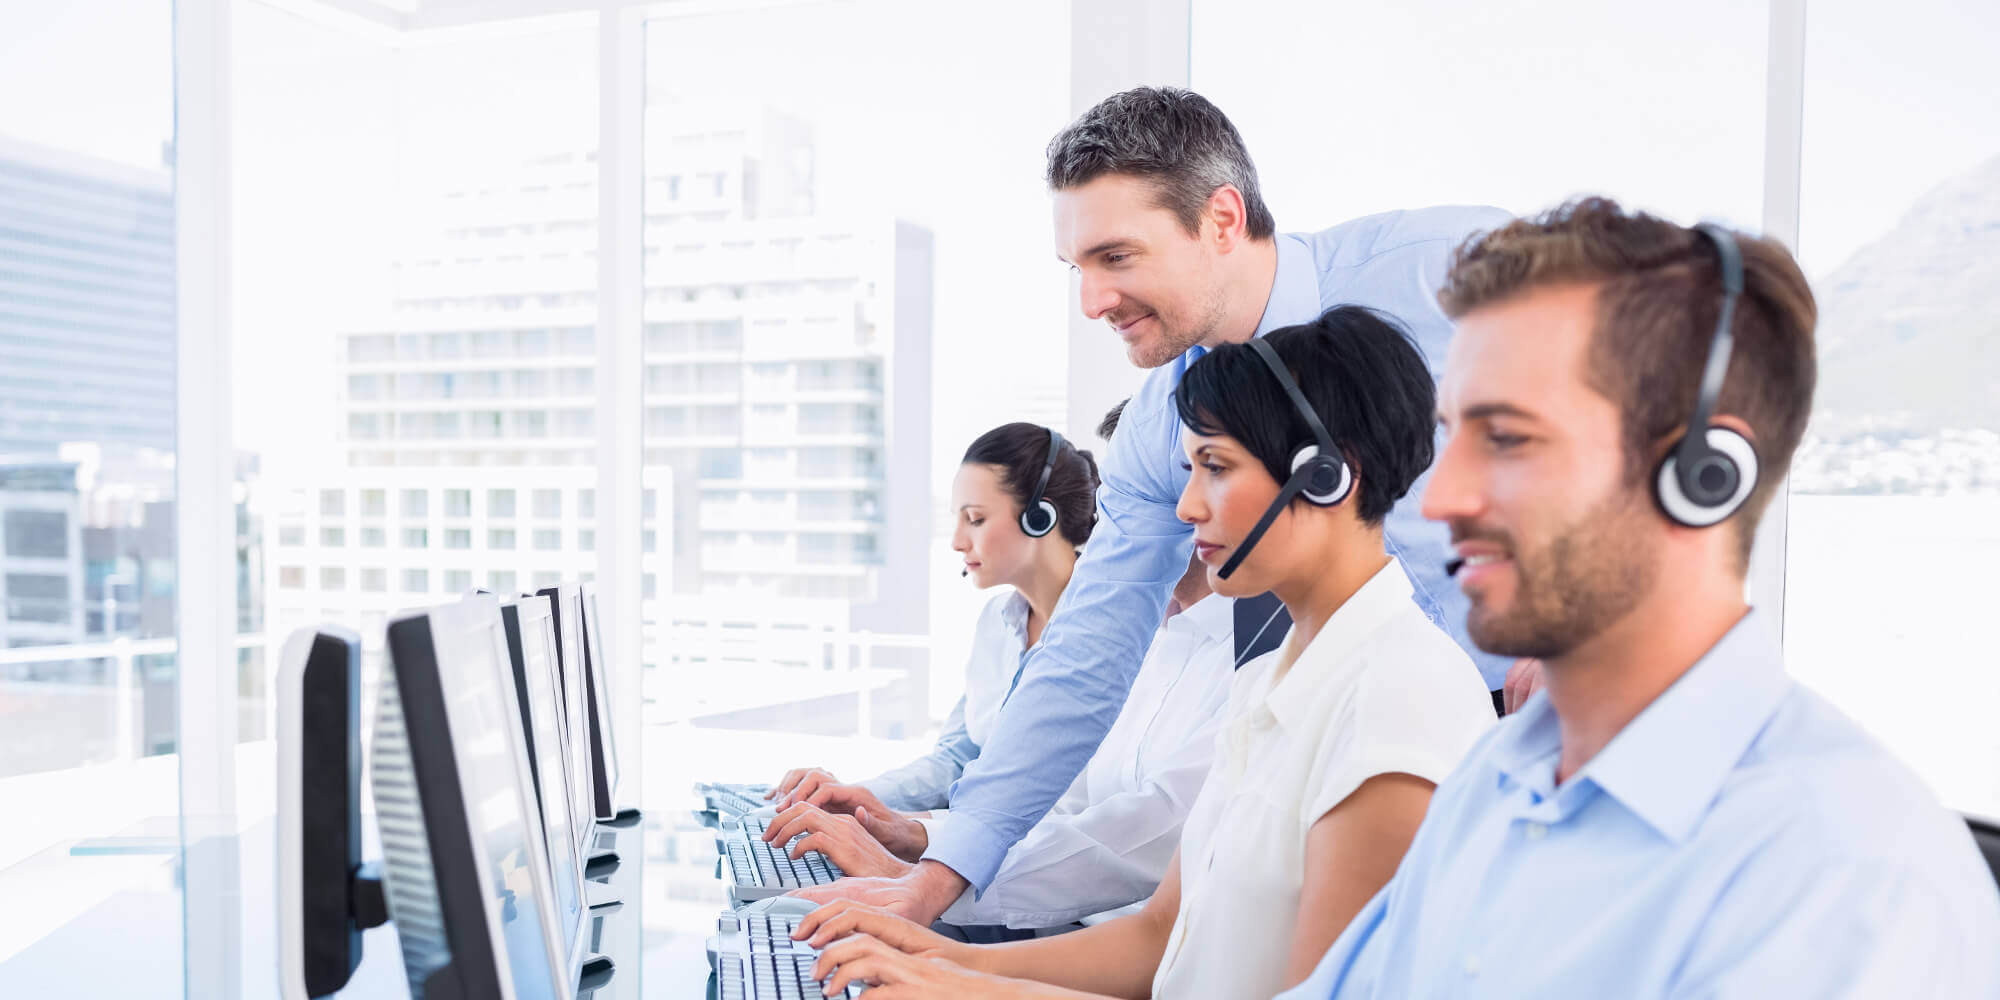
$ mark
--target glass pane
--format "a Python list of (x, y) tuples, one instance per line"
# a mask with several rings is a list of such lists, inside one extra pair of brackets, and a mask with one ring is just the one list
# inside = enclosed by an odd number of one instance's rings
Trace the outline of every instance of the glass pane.
[(1792, 469), (1787, 556), (1785, 643), (1790, 671), (1828, 696), (1919, 771), (1950, 806), (2000, 817), (2000, 727), (1993, 724), (2000, 688), (1991, 642), (1979, 629), (1996, 593), (1989, 568), (2000, 553), (2000, 286), (2000, 71), (1990, 55), (2000, 47), (2000, 7), (1936, 0), (1899, 5), (1892, 15), (1859, 0), (1814, 0), (1807, 21), (1800, 253), (1818, 296), (1820, 371), (1812, 423)]
[[(454, 599), (478, 585), (511, 592), (528, 572), (549, 569), (575, 580), (594, 557), (578, 548), (535, 551), (520, 534), (541, 490), (573, 491), (593, 481), (595, 441), (523, 440), (514, 430), (550, 400), (556, 372), (592, 361), (556, 357), (554, 330), (595, 326), (597, 40), (595, 15), (496, 20), (473, 4), (435, 20), (476, 20), (467, 26), (404, 30), (375, 23), (376, 8), (356, 15), (321, 4), (238, 2), (234, 44), (235, 330), (233, 385), (238, 453), (259, 470), (252, 500), (279, 506), (295, 491), (307, 497), (294, 517), (309, 545), (287, 549), (274, 579), (253, 589), (271, 608), (273, 626), (259, 637), (268, 667), (291, 629), (328, 621), (356, 629), (364, 640), (364, 700), (375, 697), (384, 621), (403, 610)], [(269, 868), (245, 861), (246, 929), (270, 925), (273, 905)], [(243, 977), (250, 996), (276, 995), (275, 947), (246, 948)], [(273, 811), (269, 781), (251, 781), (246, 763), (241, 822), (247, 831), (266, 829)], [(402, 970), (371, 938), (363, 971)], [(572, 538), (581, 521), (551, 515), (546, 524)], [(378, 983), (342, 994), (392, 995)]]
[(1654, 7), (1577, 0), (1485, 5), (1443, 0), (1396, 3), (1298, 3), (1291, 0), (1192, 0), (1191, 84), (1228, 114), (1244, 136), (1280, 231), (1318, 230), (1369, 213), (1439, 204), (1489, 203), (1516, 212), (1535, 212), (1578, 193), (1599, 193), (1685, 221), (1711, 216), (1757, 229), (1761, 212), (1767, 13), (1764, 3), (1692, 0), (1664, 19)]
[[(859, 780), (926, 750), (963, 686), (963, 647), (987, 599), (960, 580), (939, 513), (959, 457), (977, 434), (1009, 420), (1061, 421), (1067, 277), (1053, 258), (1041, 149), (1068, 120), (1069, 3), (1009, 4), (1004, 19), (960, 5), (859, 0), (659, 17), (648, 24), (645, 130), (645, 502), (642, 534), (647, 785), (673, 797), (647, 804), (679, 823), (694, 779), (772, 781), (787, 765), (818, 764)], [(673, 961), (696, 965), (716, 906), (711, 835), (682, 827), (673, 831), (670, 870), (647, 877), (670, 897), (645, 915)], [(933, 386), (931, 373), (980, 373), (975, 387), (956, 375)]]
[(0, 899), (18, 901), (0, 921), (0, 996), (73, 995), (109, 941), (118, 943), (118, 983), (95, 984), (135, 997), (179, 997), (183, 980), (177, 740), (175, 440), (176, 287), (172, 5), (121, 0), (81, 0), (77, 3), (0, 5), (0, 817)]

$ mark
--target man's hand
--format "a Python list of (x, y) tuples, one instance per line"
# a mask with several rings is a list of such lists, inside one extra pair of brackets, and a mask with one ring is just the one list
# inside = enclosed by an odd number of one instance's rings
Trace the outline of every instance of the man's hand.
[(790, 849), (790, 856), (796, 860), (809, 850), (816, 850), (825, 855), (848, 876), (875, 877), (895, 877), (909, 873), (922, 851), (907, 859), (899, 858), (883, 845), (865, 824), (872, 819), (864, 809), (858, 817), (831, 815), (805, 802), (781, 811), (770, 823), (762, 837), (768, 842), (780, 845), (792, 842), (792, 838), (804, 835)]
[(803, 783), (810, 781), (813, 788), (822, 783), (837, 783), (838, 779), (830, 772), (816, 767), (789, 769), (779, 781), (764, 797), (767, 801), (778, 801), (781, 806), (790, 805), (789, 794)]
[(1503, 683), (1503, 705), (1505, 714), (1513, 715), (1542, 685), (1543, 661), (1533, 658), (1522, 658), (1517, 660), (1509, 670)]
[(847, 877), (823, 886), (794, 890), (790, 895), (823, 904), (839, 900), (850, 900), (880, 908), (923, 926), (933, 923), (964, 891), (969, 883), (949, 867), (935, 860), (922, 860), (908, 873), (898, 877)]

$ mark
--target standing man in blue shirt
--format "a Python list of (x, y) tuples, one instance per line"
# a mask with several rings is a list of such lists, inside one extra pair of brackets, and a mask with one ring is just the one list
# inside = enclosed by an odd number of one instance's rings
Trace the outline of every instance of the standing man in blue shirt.
[(1959, 998), (2000, 996), (2000, 896), (1963, 823), (1851, 720), (1785, 675), (1776, 622), (1746, 606), (1743, 581), (1758, 517), (1779, 488), (1810, 413), (1815, 377), (1815, 305), (1804, 276), (1782, 245), (1707, 227), (1692, 231), (1593, 198), (1472, 240), (1457, 256), (1440, 298), (1458, 323), (1438, 404), (1449, 435), (1424, 501), (1424, 513), (1450, 525), (1475, 641), (1490, 652), (1541, 658), (1543, 689), (1487, 736), (1440, 788), (1397, 874), (1350, 924), (1292, 1000), (1428, 997)]
[[(968, 889), (984, 891), (1009, 849), (1051, 808), (1087, 761), (1118, 714), (1174, 583), (1185, 569), (1192, 547), (1191, 529), (1174, 514), (1186, 477), (1172, 396), (1182, 372), (1209, 348), (1315, 319), (1334, 305), (1359, 303), (1392, 315), (1410, 330), (1435, 374), (1442, 364), (1451, 327), (1434, 300), (1452, 249), (1473, 232), (1507, 222), (1507, 214), (1490, 208), (1435, 208), (1370, 215), (1315, 234), (1279, 234), (1259, 192), (1255, 169), (1234, 126), (1211, 102), (1186, 90), (1148, 87), (1112, 95), (1058, 134), (1048, 148), (1047, 180), (1053, 194), (1057, 255), (1079, 273), (1084, 315), (1105, 321), (1124, 342), (1131, 362), (1151, 371), (1128, 405), (1102, 470), (1098, 524), (1041, 642), (1031, 652), (987, 743), (953, 789), (949, 818), (930, 834), (923, 859), (909, 875), (892, 879), (853, 878), (797, 894), (822, 901), (845, 897), (883, 906), (920, 922), (932, 921)], [(1444, 577), (1445, 532), (1423, 521), (1416, 507), (1422, 479), (1384, 523), (1390, 553), (1401, 558), (1420, 606), (1473, 654), (1490, 688), (1499, 688), (1510, 661), (1476, 654), (1463, 634), (1463, 599)]]

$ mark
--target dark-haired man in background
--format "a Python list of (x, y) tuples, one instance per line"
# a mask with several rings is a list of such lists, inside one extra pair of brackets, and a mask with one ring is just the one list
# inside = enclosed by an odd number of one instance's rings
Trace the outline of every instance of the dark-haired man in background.
[[(1182, 372), (1209, 348), (1314, 320), (1332, 306), (1357, 303), (1393, 316), (1409, 329), (1436, 374), (1451, 331), (1434, 298), (1452, 249), (1473, 232), (1506, 223), (1508, 215), (1491, 208), (1435, 208), (1370, 215), (1318, 233), (1280, 234), (1260, 192), (1255, 169), (1235, 127), (1212, 102), (1182, 89), (1145, 87), (1111, 96), (1059, 133), (1048, 147), (1047, 181), (1053, 194), (1057, 255), (1079, 273), (1084, 315), (1105, 321), (1124, 342), (1131, 362), (1151, 371), (1128, 405), (1104, 466), (1097, 528), (1042, 639), (1031, 652), (986, 747), (953, 789), (950, 818), (932, 833), (921, 864), (901, 879), (854, 879), (797, 893), (820, 901), (847, 898), (883, 905), (919, 921), (933, 920), (965, 890), (984, 891), (1008, 850), (1057, 802), (1117, 716), (1172, 587), (1187, 566), (1193, 536), (1174, 508), (1186, 480), (1172, 395)], [(1499, 688), (1510, 661), (1480, 655), (1463, 636), (1464, 601), (1445, 577), (1446, 533), (1417, 514), (1422, 480), (1386, 519), (1387, 548), (1404, 562), (1419, 607), (1472, 654), (1490, 688)]]

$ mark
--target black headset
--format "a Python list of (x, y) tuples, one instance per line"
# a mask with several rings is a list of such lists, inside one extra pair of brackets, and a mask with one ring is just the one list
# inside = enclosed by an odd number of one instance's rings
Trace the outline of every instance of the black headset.
[(1740, 248), (1731, 233), (1719, 225), (1701, 224), (1694, 231), (1715, 246), (1724, 290), (1718, 319), (1702, 374), (1696, 402), (1686, 431), (1662, 461), (1655, 478), (1655, 497), (1662, 511), (1674, 522), (1689, 527), (1707, 527), (1722, 522), (1738, 510), (1756, 488), (1759, 468), (1756, 453), (1748, 439), (1731, 429), (1709, 424), (1723, 386), (1733, 348), (1732, 320), (1736, 304), (1744, 289), (1744, 268)]
[(1227, 579), (1248, 555), (1266, 531), (1294, 497), (1300, 497), (1317, 506), (1335, 506), (1351, 493), (1353, 476), (1330, 435), (1272, 347), (1259, 338), (1253, 338), (1246, 344), (1269, 370), (1312, 432), (1313, 440), (1302, 444), (1293, 451), (1290, 462), (1291, 473), (1270, 506), (1237, 550), (1218, 572), (1220, 578)]
[(1050, 427), (1047, 458), (1033, 490), (1019, 518), (1019, 523), (1023, 532), (1031, 537), (1042, 537), (1050, 533), (1057, 526), (1058, 516), (1055, 506), (1044, 498), (1044, 493), (1052, 474), (1063, 438), (1059, 433)]

